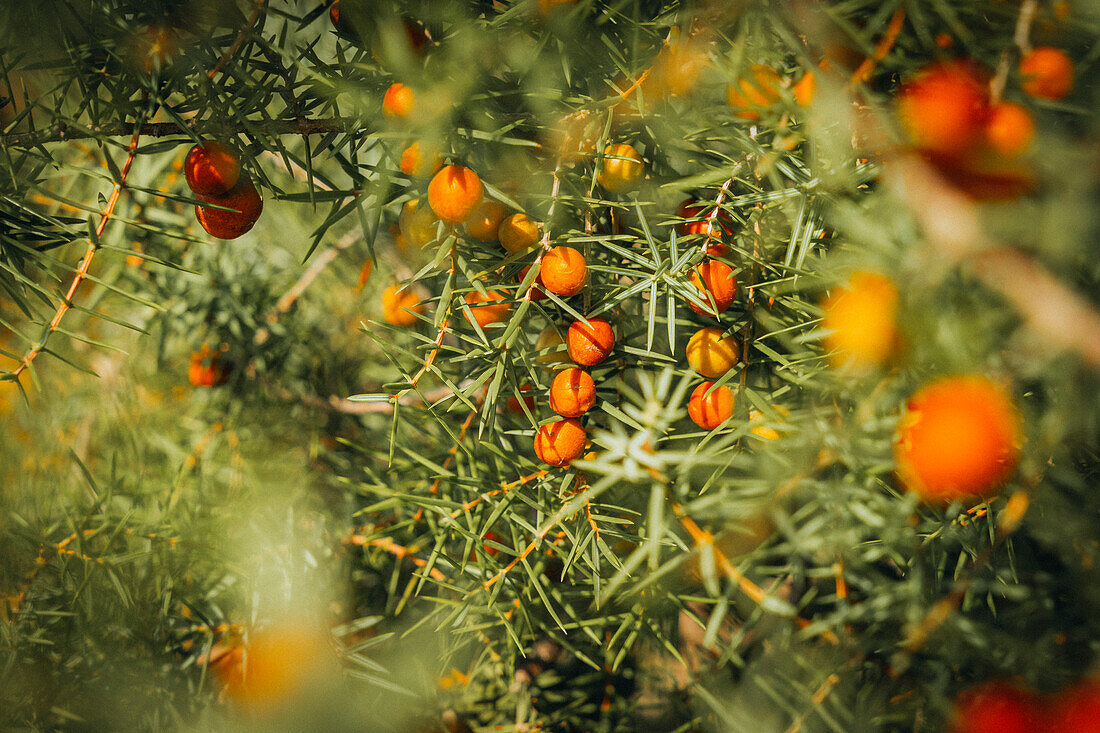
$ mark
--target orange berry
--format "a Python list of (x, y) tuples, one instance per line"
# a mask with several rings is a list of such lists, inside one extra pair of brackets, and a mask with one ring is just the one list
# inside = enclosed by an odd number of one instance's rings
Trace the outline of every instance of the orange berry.
[(690, 397), (688, 407), (689, 416), (694, 423), (705, 430), (713, 430), (727, 420), (733, 413), (734, 398), (732, 392), (727, 386), (723, 385), (715, 389), (708, 395), (707, 392), (715, 382), (707, 381), (695, 388)]
[(925, 386), (910, 397), (900, 424), (895, 450), (898, 476), (908, 489), (916, 493), (926, 502), (943, 503), (982, 496), (995, 491), (1013, 472), (1018, 461), (1022, 439), (1021, 419), (1012, 399), (1006, 390), (986, 377), (974, 375), (941, 378)]
[(451, 224), (458, 224), (469, 218), (482, 202), (483, 187), (478, 175), (468, 168), (456, 165), (447, 165), (434, 175), (428, 187), (428, 203), (439, 218)]
[(586, 433), (584, 428), (576, 419), (565, 418), (560, 420), (540, 426), (536, 434), (534, 444), (535, 451), (540, 460), (552, 466), (565, 467), (583, 453), (586, 440)]
[(480, 327), (484, 329), (487, 325), (504, 321), (508, 316), (511, 306), (500, 293), (490, 290), (484, 296), (476, 291), (469, 292), (464, 298), (465, 302), (470, 306), (470, 311)]
[(549, 403), (552, 410), (563, 417), (576, 418), (588, 411), (595, 403), (596, 397), (594, 380), (588, 372), (576, 367), (571, 367), (558, 372), (552, 383), (549, 394)]
[(420, 142), (412, 142), (402, 153), (400, 161), (400, 170), (408, 177), (426, 177), (436, 172), (443, 165), (443, 161), (433, 146), (426, 145), (422, 148)]
[(580, 292), (584, 286), (587, 278), (587, 268), (583, 255), (575, 249), (565, 246), (556, 246), (546, 253), (541, 262), (540, 277), (546, 290), (562, 297), (570, 297)]
[[(781, 436), (780, 432), (774, 428), (764, 423), (766, 417), (760, 410), (750, 410), (749, 417), (750, 425), (754, 425), (749, 432), (764, 439), (771, 440), (778, 440)], [(772, 405), (772, 407), (780, 416), (785, 417), (789, 416), (789, 410), (779, 405)]]
[(409, 289), (402, 289), (397, 285), (391, 285), (384, 290), (382, 295), (383, 311), (384, 320), (391, 325), (402, 327), (412, 326), (419, 321), (416, 315), (424, 312), (424, 307), (416, 293)]
[(824, 313), (822, 325), (832, 332), (823, 339), (833, 367), (848, 367), (864, 369), (884, 363), (896, 349), (898, 338), (896, 319), (898, 293), (893, 281), (879, 274), (864, 272), (853, 272), (846, 287), (839, 288), (822, 303)]
[(480, 241), (491, 242), (497, 240), (499, 225), (509, 211), (502, 203), (489, 199), (484, 199), (481, 203), (465, 222), (464, 226), (468, 235)]
[(1025, 92), (1034, 97), (1053, 100), (1062, 99), (1072, 90), (1074, 81), (1074, 68), (1071, 60), (1066, 53), (1059, 49), (1051, 47), (1037, 47), (1023, 56), (1019, 64), (1019, 71), (1022, 81), (1022, 87)]
[(718, 215), (711, 219), (714, 207), (709, 208), (702, 203), (687, 199), (680, 204), (677, 211), (679, 217), (685, 219), (696, 219), (696, 221), (685, 221), (677, 224), (677, 233), (684, 237), (695, 235), (706, 236), (709, 228), (710, 236), (706, 252), (713, 256), (724, 256), (729, 248), (723, 243), (722, 238), (732, 238), (734, 222), (729, 213), (723, 209), (719, 210)]
[(269, 709), (302, 692), (305, 687), (315, 682), (319, 675), (334, 672), (335, 662), (323, 633), (297, 625), (286, 625), (279, 628), (264, 629), (252, 633), (246, 648), (246, 653), (238, 658), (238, 664), (218, 665), (219, 674), (230, 698), (241, 705), (261, 710)]
[(219, 195), (225, 193), (235, 186), (240, 176), (241, 168), (237, 154), (223, 144), (215, 141), (208, 141), (191, 147), (184, 162), (184, 173), (187, 184), (194, 193), (205, 195)]
[(723, 337), (723, 329), (715, 327), (707, 327), (699, 330), (692, 336), (687, 345), (686, 352), (687, 360), (691, 368), (705, 377), (713, 379), (720, 377), (739, 361), (739, 349), (736, 339), (731, 335)]
[(232, 189), (220, 195), (196, 195), (199, 201), (233, 209), (232, 211), (195, 205), (196, 216), (203, 229), (213, 236), (220, 239), (234, 239), (248, 232), (254, 225), (262, 212), (263, 201), (257, 189), (248, 178), (240, 178)]
[(640, 154), (633, 146), (623, 143), (607, 145), (604, 150), (602, 166), (597, 178), (598, 183), (609, 192), (616, 193), (622, 193), (635, 189), (640, 183), (644, 170), (644, 164)]
[(529, 218), (525, 213), (515, 213), (503, 219), (498, 227), (497, 238), (504, 249), (512, 255), (526, 250), (537, 244), (539, 240), (539, 223)]
[(973, 69), (961, 63), (945, 63), (926, 67), (902, 89), (898, 102), (898, 111), (901, 125), (917, 148), (933, 153), (952, 156), (969, 153), (982, 130), (988, 104), (988, 89)]
[(383, 115), (391, 119), (403, 119), (409, 117), (415, 107), (415, 93), (411, 87), (401, 83), (394, 83), (385, 92), (382, 103), (382, 109)]
[(793, 85), (792, 89), (796, 103), (800, 106), (805, 107), (812, 104), (816, 91), (817, 81), (817, 74), (813, 71), (808, 71)]
[(602, 318), (589, 318), (587, 324), (581, 320), (574, 321), (567, 330), (566, 341), (569, 356), (580, 366), (591, 367), (600, 363), (608, 356), (614, 347), (615, 341), (614, 333), (610, 324)]
[(756, 64), (749, 68), (749, 78), (740, 78), (735, 84), (728, 87), (727, 98), (729, 105), (737, 110), (735, 114), (743, 119), (756, 120), (760, 119), (760, 112), (753, 108), (769, 107), (780, 99), (780, 88), (782, 79), (776, 70), (766, 65)]
[(208, 347), (204, 345), (201, 350), (191, 353), (188, 374), (188, 379), (190, 384), (195, 387), (211, 387), (224, 384), (228, 381), (230, 369), (222, 360), (219, 354), (210, 351)]
[(650, 80), (654, 91), (659, 94), (666, 93), (676, 97), (686, 94), (695, 86), (706, 67), (709, 61), (706, 51), (706, 44), (694, 38), (682, 39), (677, 35), (659, 52), (653, 67), (654, 71)]
[(1015, 157), (1024, 152), (1030, 145), (1035, 133), (1035, 126), (1030, 112), (1020, 105), (1011, 103), (1002, 103), (991, 106), (985, 129), (985, 136), (988, 143), (993, 150), (1007, 157)]
[(436, 238), (438, 219), (431, 209), (418, 200), (409, 200), (403, 206), (399, 218), (399, 230), (406, 243), (419, 247), (425, 246)]
[[(705, 309), (698, 306), (693, 302), (689, 301), (690, 308), (699, 315), (717, 315), (727, 310), (735, 298), (737, 291), (737, 280), (731, 268), (723, 262), (711, 260), (699, 265), (691, 274), (691, 283), (701, 291), (703, 299), (709, 304)], [(710, 301), (713, 301), (715, 310), (711, 311)]]

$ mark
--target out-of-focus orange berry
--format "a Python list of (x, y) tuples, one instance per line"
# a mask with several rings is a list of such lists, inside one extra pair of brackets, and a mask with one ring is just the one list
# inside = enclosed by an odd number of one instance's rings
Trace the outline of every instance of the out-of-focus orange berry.
[(1072, 61), (1064, 51), (1051, 47), (1037, 47), (1024, 55), (1019, 64), (1019, 71), (1022, 82), (1022, 87), (1029, 95), (1040, 98), (1054, 100), (1062, 99), (1073, 89), (1074, 69)]
[(884, 363), (895, 351), (898, 338), (896, 318), (898, 294), (893, 281), (879, 274), (866, 272), (854, 272), (845, 287), (836, 289), (823, 303), (823, 326), (831, 332), (823, 340), (830, 353), (829, 358), (834, 367), (868, 368)]

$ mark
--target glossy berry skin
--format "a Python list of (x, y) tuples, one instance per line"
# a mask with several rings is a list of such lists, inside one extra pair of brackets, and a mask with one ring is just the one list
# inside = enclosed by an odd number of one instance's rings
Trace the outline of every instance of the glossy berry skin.
[(751, 67), (747, 76), (740, 79), (727, 89), (727, 102), (736, 110), (735, 114), (743, 119), (752, 120), (760, 119), (758, 108), (768, 107), (779, 101), (782, 80), (776, 70), (763, 64), (756, 64)]
[[(1006, 682), (997, 681), (971, 688), (960, 694), (955, 703), (949, 726), (949, 733), (1035, 733), (1043, 730), (1044, 712), (1037, 696)], [(1084, 733), (1075, 729), (1059, 729), (1059, 731)]]
[(504, 296), (497, 292), (490, 290), (484, 296), (475, 291), (468, 293), (464, 299), (469, 306), (474, 319), (480, 327), (484, 328), (490, 324), (498, 323), (506, 319), (512, 305), (504, 300)]
[(229, 211), (196, 205), (195, 209), (197, 218), (205, 231), (216, 238), (228, 240), (237, 238), (248, 232), (254, 225), (262, 212), (263, 202), (258, 190), (247, 177), (238, 180), (235, 187), (222, 195), (197, 195), (200, 201), (236, 210)]
[(1022, 433), (1020, 416), (1009, 393), (990, 379), (976, 374), (941, 378), (925, 386), (910, 397), (900, 423), (895, 452), (898, 475), (904, 485), (928, 503), (945, 504), (961, 499), (975, 499), (995, 492), (1014, 471), (1019, 458)]
[(535, 452), (541, 461), (555, 467), (564, 467), (582, 455), (587, 437), (584, 428), (577, 420), (570, 418), (564, 418), (557, 421), (540, 426), (536, 434), (534, 444)]
[(399, 82), (391, 85), (384, 94), (382, 105), (383, 115), (391, 119), (404, 119), (410, 116), (415, 106), (416, 101), (414, 89)]
[(1035, 132), (1034, 122), (1029, 111), (1020, 105), (1011, 103), (1000, 103), (990, 107), (985, 129), (985, 139), (991, 149), (1005, 157), (1016, 157), (1025, 152), (1032, 142)]
[(539, 223), (529, 218), (525, 213), (515, 213), (501, 220), (497, 233), (497, 238), (503, 248), (510, 254), (520, 253), (536, 245), (539, 240)]
[(191, 147), (184, 163), (184, 173), (187, 184), (194, 193), (202, 195), (215, 195), (224, 194), (235, 186), (239, 178), (241, 171), (239, 158), (230, 148), (216, 141), (208, 141)]
[(1052, 100), (1062, 99), (1072, 90), (1074, 81), (1074, 70), (1072, 61), (1064, 51), (1051, 47), (1038, 47), (1033, 49), (1020, 60), (1019, 69), (1022, 87), (1026, 93), (1034, 97)]
[(904, 86), (898, 100), (898, 112), (902, 126), (915, 146), (921, 150), (942, 156), (959, 157), (968, 154), (982, 133), (988, 108), (988, 88), (974, 69), (962, 63), (943, 63), (926, 67)]
[[(727, 310), (732, 303), (737, 294), (737, 280), (731, 268), (723, 262), (712, 260), (703, 263), (693, 270), (690, 277), (691, 282), (700, 292), (704, 301), (708, 304), (706, 309), (700, 307), (690, 300), (689, 305), (694, 312), (700, 315), (717, 315)], [(713, 302), (714, 310), (709, 306)]]
[(500, 223), (508, 214), (508, 209), (502, 203), (489, 199), (484, 199), (478, 207), (465, 222), (465, 228), (468, 235), (480, 241), (489, 242), (497, 240)]
[(687, 360), (691, 368), (703, 376), (712, 379), (720, 377), (739, 361), (739, 349), (736, 339), (731, 335), (723, 337), (723, 328), (707, 327), (699, 330), (690, 338), (686, 351)]
[(831, 332), (824, 337), (824, 344), (829, 353), (830, 364), (836, 368), (867, 369), (885, 363), (896, 349), (898, 340), (896, 320), (898, 293), (893, 281), (877, 273), (853, 272), (845, 286), (835, 289), (822, 304), (823, 315), (822, 326)]
[(685, 237), (695, 235), (702, 237), (706, 236), (709, 230), (706, 252), (712, 256), (724, 256), (728, 251), (728, 246), (721, 240), (732, 238), (734, 222), (729, 213), (724, 210), (719, 210), (718, 215), (711, 220), (710, 215), (715, 210), (713, 206), (709, 207), (699, 202), (687, 199), (678, 206), (677, 215), (684, 219), (702, 219), (698, 221), (688, 221), (677, 224), (677, 234)]
[(447, 165), (434, 175), (428, 187), (428, 202), (432, 209), (440, 219), (451, 224), (460, 224), (470, 217), (481, 204), (483, 196), (483, 186), (478, 175), (468, 168), (456, 165)]
[(587, 367), (592, 367), (603, 361), (613, 350), (615, 342), (615, 337), (611, 326), (606, 320), (597, 317), (588, 319), (588, 324), (581, 320), (574, 321), (568, 329), (566, 336), (566, 342), (569, 355), (577, 365)]
[(403, 289), (396, 285), (391, 285), (384, 290), (382, 295), (383, 311), (384, 320), (391, 325), (402, 327), (412, 326), (419, 321), (416, 314), (423, 313), (424, 307), (417, 294), (410, 289)]
[(569, 297), (577, 294), (582, 290), (587, 279), (587, 268), (583, 255), (575, 249), (565, 246), (558, 246), (551, 249), (542, 259), (540, 269), (540, 278), (545, 289), (561, 297)]
[(725, 385), (720, 386), (708, 395), (707, 392), (715, 382), (707, 381), (695, 388), (690, 397), (688, 407), (689, 416), (693, 422), (701, 428), (707, 430), (713, 430), (732, 416), (734, 403), (732, 391)]
[(563, 417), (574, 418), (581, 416), (594, 406), (596, 398), (595, 383), (590, 374), (582, 369), (575, 367), (571, 367), (558, 372), (551, 385), (549, 396), (549, 403), (552, 410)]
[(601, 169), (597, 177), (598, 183), (605, 189), (613, 193), (622, 193), (630, 191), (638, 187), (644, 172), (644, 164), (640, 154), (633, 146), (625, 143), (606, 145)]

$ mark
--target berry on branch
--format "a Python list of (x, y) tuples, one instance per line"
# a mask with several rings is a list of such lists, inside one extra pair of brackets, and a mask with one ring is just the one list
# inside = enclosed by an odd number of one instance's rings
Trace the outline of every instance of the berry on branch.
[(608, 356), (614, 347), (615, 337), (611, 326), (605, 319), (595, 317), (588, 319), (587, 323), (582, 320), (575, 321), (569, 326), (566, 337), (567, 348), (570, 358), (580, 366), (591, 367), (600, 363)]
[(723, 384), (707, 394), (715, 382), (706, 381), (695, 388), (690, 397), (688, 407), (689, 416), (693, 422), (701, 428), (707, 430), (713, 430), (731, 417), (733, 413), (734, 399), (732, 391)]
[(587, 268), (583, 255), (575, 249), (565, 246), (557, 246), (546, 253), (541, 262), (541, 267), (539, 275), (541, 283), (546, 290), (561, 297), (569, 297), (577, 294), (582, 290), (587, 279)]
[(587, 436), (584, 428), (576, 419), (564, 418), (539, 427), (535, 437), (534, 446), (536, 454), (543, 462), (556, 467), (564, 467), (583, 454)]
[(552, 410), (563, 417), (576, 418), (587, 412), (595, 403), (596, 396), (594, 380), (590, 374), (582, 369), (575, 367), (571, 367), (558, 372), (551, 385), (549, 396), (549, 403)]
[(483, 186), (478, 175), (468, 168), (456, 165), (447, 165), (434, 175), (428, 187), (428, 202), (432, 209), (441, 220), (451, 224), (459, 224), (468, 219), (481, 203), (483, 194)]

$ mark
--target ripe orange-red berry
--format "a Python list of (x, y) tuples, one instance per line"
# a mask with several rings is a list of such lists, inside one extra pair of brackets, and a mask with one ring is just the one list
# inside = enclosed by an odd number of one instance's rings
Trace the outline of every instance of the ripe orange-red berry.
[(196, 205), (195, 210), (199, 222), (210, 235), (220, 239), (234, 239), (248, 232), (254, 225), (262, 212), (263, 202), (258, 190), (248, 178), (240, 178), (232, 189), (220, 195), (196, 195), (200, 201), (228, 208), (233, 210), (225, 210)]
[(424, 307), (416, 293), (409, 289), (403, 289), (397, 285), (391, 285), (384, 290), (382, 295), (383, 313), (384, 320), (391, 325), (402, 327), (408, 327), (418, 322), (417, 314), (424, 313)]
[(482, 202), (483, 186), (478, 175), (468, 168), (456, 165), (447, 165), (434, 175), (428, 187), (428, 202), (432, 209), (440, 219), (452, 224), (459, 224), (469, 218)]
[(749, 68), (748, 78), (743, 77), (727, 88), (727, 98), (729, 105), (735, 109), (735, 114), (743, 119), (757, 120), (761, 117), (757, 108), (768, 107), (780, 100), (780, 90), (782, 79), (776, 70), (766, 65), (756, 64)]
[(708, 395), (707, 392), (715, 382), (707, 381), (695, 388), (690, 397), (688, 407), (689, 416), (694, 423), (705, 430), (712, 430), (716, 428), (732, 416), (734, 402), (733, 393), (727, 386), (723, 385), (715, 389)]
[[(699, 315), (714, 315), (722, 313), (729, 308), (737, 293), (737, 280), (731, 268), (723, 262), (711, 260), (701, 264), (692, 271), (690, 280), (695, 287), (700, 290), (703, 300), (708, 303), (705, 309), (700, 307), (693, 302), (689, 301), (690, 308)], [(711, 310), (711, 301), (715, 310)]]
[(975, 375), (941, 377), (910, 396), (900, 424), (895, 450), (898, 475), (907, 488), (929, 503), (948, 503), (957, 499), (969, 499), (986, 495), (996, 490), (1014, 471), (1019, 458), (1022, 433), (1020, 416), (1011, 397), (1005, 389), (987, 378)]
[(606, 145), (604, 152), (604, 156), (601, 169), (597, 176), (598, 183), (607, 190), (613, 193), (623, 193), (634, 189), (640, 184), (644, 169), (644, 164), (640, 154), (633, 146), (623, 143)]
[(481, 203), (465, 222), (464, 226), (468, 235), (480, 241), (489, 242), (497, 240), (499, 228), (502, 220), (507, 216), (508, 210), (504, 205), (491, 199), (484, 199)]
[(218, 665), (217, 672), (230, 698), (240, 705), (258, 710), (267, 710), (299, 694), (319, 677), (335, 673), (335, 658), (323, 633), (301, 624), (285, 625), (252, 632), (244, 654), (238, 656), (232, 664)]
[(793, 85), (792, 90), (796, 102), (799, 106), (806, 107), (812, 103), (815, 96), (817, 83), (817, 72), (813, 71), (806, 71), (800, 79)]
[(539, 240), (539, 223), (529, 218), (525, 213), (515, 213), (501, 220), (497, 234), (497, 238), (503, 248), (510, 254), (515, 254), (526, 250), (536, 245)]
[(586, 438), (586, 433), (583, 427), (576, 419), (568, 418), (563, 419), (540, 426), (536, 434), (534, 444), (535, 451), (540, 460), (552, 466), (564, 467), (583, 454)]
[(600, 363), (608, 356), (614, 347), (615, 341), (614, 333), (610, 324), (602, 318), (595, 317), (588, 319), (588, 324), (581, 320), (574, 321), (567, 330), (566, 341), (569, 356), (580, 366), (591, 367)]
[(490, 290), (484, 296), (476, 291), (469, 292), (464, 298), (465, 302), (470, 306), (470, 311), (473, 315), (474, 320), (483, 328), (490, 324), (501, 322), (507, 318), (511, 307), (510, 303), (505, 301), (504, 296), (497, 292)]
[(569, 297), (577, 294), (582, 290), (587, 279), (587, 268), (583, 255), (575, 249), (565, 246), (558, 246), (553, 248), (542, 258), (540, 273), (542, 284), (546, 290), (562, 297)]
[(990, 107), (985, 129), (985, 139), (991, 149), (1007, 157), (1014, 157), (1023, 153), (1030, 145), (1035, 133), (1035, 128), (1032, 116), (1028, 110), (1020, 105), (1011, 103), (1000, 103)]
[(558, 372), (551, 385), (549, 396), (549, 403), (552, 410), (563, 417), (576, 418), (588, 411), (595, 403), (596, 398), (595, 383), (590, 374), (582, 369), (575, 367), (571, 367)]
[(1034, 97), (1053, 100), (1062, 99), (1073, 89), (1074, 69), (1072, 61), (1064, 51), (1051, 47), (1036, 47), (1023, 56), (1018, 65), (1024, 91)]
[(896, 319), (898, 293), (895, 285), (890, 279), (876, 273), (854, 272), (845, 287), (839, 288), (822, 303), (824, 314), (822, 325), (831, 331), (823, 340), (829, 352), (830, 363), (835, 367), (869, 368), (884, 363), (896, 349), (898, 338)]
[(416, 103), (415, 93), (412, 88), (402, 83), (397, 82), (392, 84), (385, 92), (382, 103), (382, 109), (383, 115), (391, 119), (405, 119), (412, 113)]
[(224, 194), (235, 186), (240, 176), (241, 168), (237, 154), (223, 144), (215, 141), (208, 141), (191, 147), (184, 162), (184, 173), (187, 184), (194, 193), (204, 195), (215, 195)]
[[(1007, 682), (996, 681), (965, 690), (956, 700), (949, 725), (949, 733), (1032, 733), (1044, 729), (1042, 725), (1044, 714), (1040, 700), (1036, 695)], [(1070, 728), (1051, 728), (1050, 730), (1068, 731), (1073, 730), (1083, 733), (1084, 729)]]
[(927, 152), (950, 156), (957, 156), (969, 153), (982, 132), (988, 107), (988, 88), (972, 67), (959, 63), (943, 63), (926, 67), (902, 89), (898, 102), (898, 111), (901, 124), (916, 147)]
[(720, 377), (739, 361), (739, 347), (733, 335), (723, 337), (723, 328), (707, 327), (699, 330), (692, 336), (687, 345), (686, 356), (690, 367), (703, 376), (712, 379)]
[(722, 256), (727, 253), (728, 247), (722, 240), (726, 238), (732, 238), (734, 221), (727, 211), (719, 209), (718, 214), (712, 217), (714, 210), (713, 206), (708, 207), (702, 203), (687, 199), (681, 203), (676, 214), (683, 219), (696, 219), (696, 221), (685, 221), (677, 224), (677, 233), (682, 236), (688, 236), (697, 235), (701, 237), (709, 235), (706, 252), (713, 256)]
[(205, 344), (201, 350), (191, 353), (188, 374), (188, 380), (191, 385), (197, 387), (211, 387), (224, 384), (229, 380), (229, 366), (222, 361), (220, 354), (212, 352)]
[(402, 153), (399, 165), (401, 170), (406, 176), (419, 178), (432, 175), (442, 167), (443, 161), (434, 147), (426, 144), (422, 146), (418, 140), (409, 145)]

